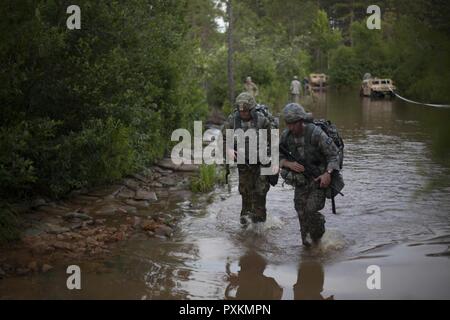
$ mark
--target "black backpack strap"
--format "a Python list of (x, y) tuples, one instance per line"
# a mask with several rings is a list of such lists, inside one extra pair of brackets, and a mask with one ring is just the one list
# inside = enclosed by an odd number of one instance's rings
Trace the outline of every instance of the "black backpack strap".
[(317, 127), (318, 126), (311, 122), (312, 123), (308, 123), (305, 127), (305, 145), (307, 145), (311, 146), (312, 138), (312, 136), (314, 132), (317, 128)]
[(242, 128), (241, 127), (241, 120), (239, 114), (239, 113), (240, 112), (236, 111), (235, 110), (233, 118), (234, 124), (234, 128), (233, 128), (234, 130)]

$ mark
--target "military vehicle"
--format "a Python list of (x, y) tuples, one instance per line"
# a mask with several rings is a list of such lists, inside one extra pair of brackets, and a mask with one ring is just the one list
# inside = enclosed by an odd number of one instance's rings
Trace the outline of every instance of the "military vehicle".
[(328, 76), (322, 73), (322, 74), (313, 73), (309, 75), (309, 84), (312, 90), (318, 90), (325, 89), (327, 85), (328, 80)]
[(394, 92), (396, 89), (392, 80), (388, 79), (368, 78), (363, 80), (360, 88), (360, 96), (367, 96), (373, 98), (383, 98), (387, 97), (391, 98), (395, 98)]

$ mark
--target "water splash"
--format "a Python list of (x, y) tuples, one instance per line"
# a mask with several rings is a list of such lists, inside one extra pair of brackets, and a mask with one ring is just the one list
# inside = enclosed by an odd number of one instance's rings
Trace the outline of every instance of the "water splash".
[(283, 228), (284, 224), (284, 223), (279, 217), (273, 216), (268, 216), (266, 222), (262, 223), (253, 223), (248, 221), (248, 225), (246, 229), (247, 232), (250, 232), (259, 235), (263, 235), (267, 233), (267, 231), (274, 230), (279, 230)]
[(319, 244), (313, 248), (315, 253), (325, 255), (340, 251), (346, 248), (347, 242), (344, 237), (342, 233), (337, 230), (333, 229), (327, 229), (322, 238)]

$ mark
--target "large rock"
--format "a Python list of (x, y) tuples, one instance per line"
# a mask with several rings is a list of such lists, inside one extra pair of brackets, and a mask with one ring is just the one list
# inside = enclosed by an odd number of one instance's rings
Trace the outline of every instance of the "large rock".
[(119, 199), (129, 199), (134, 197), (135, 195), (135, 191), (128, 188), (123, 188), (116, 197)]
[[(174, 171), (190, 172), (194, 172), (199, 171), (199, 167), (198, 165), (188, 164), (183, 164), (185, 163), (178, 165), (174, 164), (172, 160), (170, 158), (166, 158), (161, 160), (157, 163), (158, 166), (162, 168), (167, 169)], [(157, 170), (156, 168), (158, 167), (155, 167), (156, 171)], [(164, 172), (159, 172), (162, 173), (166, 173)]]
[(173, 178), (169, 176), (167, 176), (159, 179), (159, 181), (163, 186), (168, 187), (172, 187), (177, 185), (177, 181)]
[(70, 230), (75, 231), (73, 230), (81, 229), (83, 227), (83, 223), (81, 222), (75, 222), (69, 225)]
[(148, 191), (140, 189), (140, 190), (137, 191), (135, 196), (134, 199), (137, 200), (143, 200), (151, 202), (157, 201), (158, 199), (154, 191)]
[(131, 199), (129, 199), (124, 202), (129, 205), (137, 208), (144, 209), (148, 208), (150, 204), (149, 203), (148, 201), (139, 201)]
[(130, 189), (136, 191), (139, 187), (139, 182), (135, 180), (131, 179), (126, 179), (123, 181), (123, 185), (124, 185)]
[(44, 227), (46, 232), (50, 233), (51, 234), (57, 234), (64, 233), (70, 231), (70, 229), (68, 228), (53, 224), (49, 223), (46, 223)]
[(69, 251), (71, 251), (75, 249), (75, 246), (74, 246), (67, 242), (59, 241), (55, 241), (50, 245), (57, 249)]
[(78, 212), (71, 212), (64, 215), (63, 218), (67, 220), (78, 219), (85, 221), (88, 220), (92, 220), (92, 217), (87, 214)]
[(171, 170), (165, 170), (161, 167), (156, 166), (155, 168), (154, 166), (154, 169), (156, 173), (156, 177), (158, 177), (158, 175), (168, 174), (174, 172)]
[(106, 205), (96, 210), (95, 213), (96, 215), (105, 216), (111, 216), (115, 215), (118, 211), (118, 207), (114, 205), (110, 204), (108, 205)]
[(155, 181), (155, 182), (150, 183), (149, 186), (153, 188), (161, 188), (164, 186), (160, 183)]
[(122, 206), (118, 209), (122, 212), (126, 214), (137, 214), (137, 209), (135, 207), (131, 206)]
[(123, 187), (122, 185), (110, 185), (112, 186), (107, 186), (97, 187), (90, 190), (88, 195), (90, 196), (99, 197), (103, 198), (109, 195), (114, 195), (118, 194)]
[(159, 225), (154, 231), (156, 235), (168, 237), (172, 237), (173, 233), (173, 229), (165, 225)]

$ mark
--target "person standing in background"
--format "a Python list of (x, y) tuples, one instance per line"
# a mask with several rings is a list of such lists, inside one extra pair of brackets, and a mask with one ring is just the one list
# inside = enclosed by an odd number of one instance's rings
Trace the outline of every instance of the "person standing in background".
[(254, 82), (252, 80), (250, 76), (246, 78), (246, 82), (244, 84), (244, 90), (251, 94), (255, 99), (257, 97), (259, 93), (258, 88)]
[(294, 76), (294, 78), (291, 83), (290, 87), (291, 97), (291, 102), (298, 103), (299, 103), (300, 92), (301, 88), (301, 84), (298, 80), (298, 76)]

